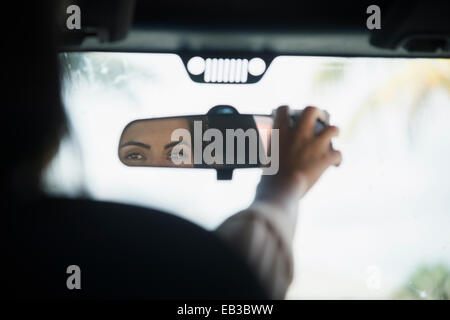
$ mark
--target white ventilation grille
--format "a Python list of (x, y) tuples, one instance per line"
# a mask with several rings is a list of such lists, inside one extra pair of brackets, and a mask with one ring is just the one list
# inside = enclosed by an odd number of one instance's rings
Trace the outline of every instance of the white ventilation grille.
[(243, 83), (247, 82), (248, 74), (248, 59), (227, 59), (207, 58), (206, 61), (204, 75), (204, 82), (233, 83)]
[(246, 83), (248, 80), (248, 75), (258, 76), (265, 72), (265, 62), (259, 58), (254, 58), (249, 61), (248, 59), (210, 58), (204, 59), (200, 57), (193, 57), (188, 62), (187, 67), (189, 72), (194, 75), (201, 75), (203, 72), (203, 81), (209, 83)]

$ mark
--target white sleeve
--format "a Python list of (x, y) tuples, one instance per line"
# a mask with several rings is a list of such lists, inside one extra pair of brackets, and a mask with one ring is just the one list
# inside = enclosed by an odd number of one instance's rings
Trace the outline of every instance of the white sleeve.
[(222, 238), (236, 248), (256, 273), (262, 284), (272, 299), (283, 299), (289, 286), (292, 281), (293, 275), (293, 266), (292, 243), (296, 226), (298, 205), (287, 210), (267, 202), (257, 201), (247, 209), (237, 213), (229, 218), (222, 224), (218, 227), (217, 232)]

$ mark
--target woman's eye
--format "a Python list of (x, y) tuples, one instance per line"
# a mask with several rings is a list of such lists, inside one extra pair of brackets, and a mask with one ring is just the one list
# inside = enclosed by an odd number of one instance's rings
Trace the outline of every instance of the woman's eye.
[(135, 152), (128, 154), (126, 157), (127, 160), (136, 161), (142, 160), (146, 158), (141, 154), (136, 152)]

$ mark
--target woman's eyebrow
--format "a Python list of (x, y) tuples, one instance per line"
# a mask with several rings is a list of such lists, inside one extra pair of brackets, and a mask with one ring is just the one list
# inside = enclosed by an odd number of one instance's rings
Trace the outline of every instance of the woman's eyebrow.
[(182, 140), (180, 141), (174, 141), (169, 143), (164, 146), (164, 149), (168, 149), (169, 148), (180, 144), (181, 145), (185, 145), (189, 147), (190, 145), (184, 141)]
[(135, 141), (129, 141), (125, 143), (124, 143), (118, 147), (120, 148), (131, 145), (136, 146), (142, 147), (146, 149), (150, 149), (152, 147), (149, 145), (141, 142)]

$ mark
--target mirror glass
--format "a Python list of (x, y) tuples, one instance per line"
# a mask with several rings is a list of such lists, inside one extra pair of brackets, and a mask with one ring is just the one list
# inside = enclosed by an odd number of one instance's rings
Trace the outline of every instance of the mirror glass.
[(118, 154), (121, 162), (128, 166), (171, 167), (194, 168), (207, 168), (226, 169), (262, 167), (268, 164), (270, 154), (268, 150), (273, 120), (271, 116), (265, 115), (239, 115), (210, 115), (186, 116), (135, 120), (125, 127), (120, 138)]

